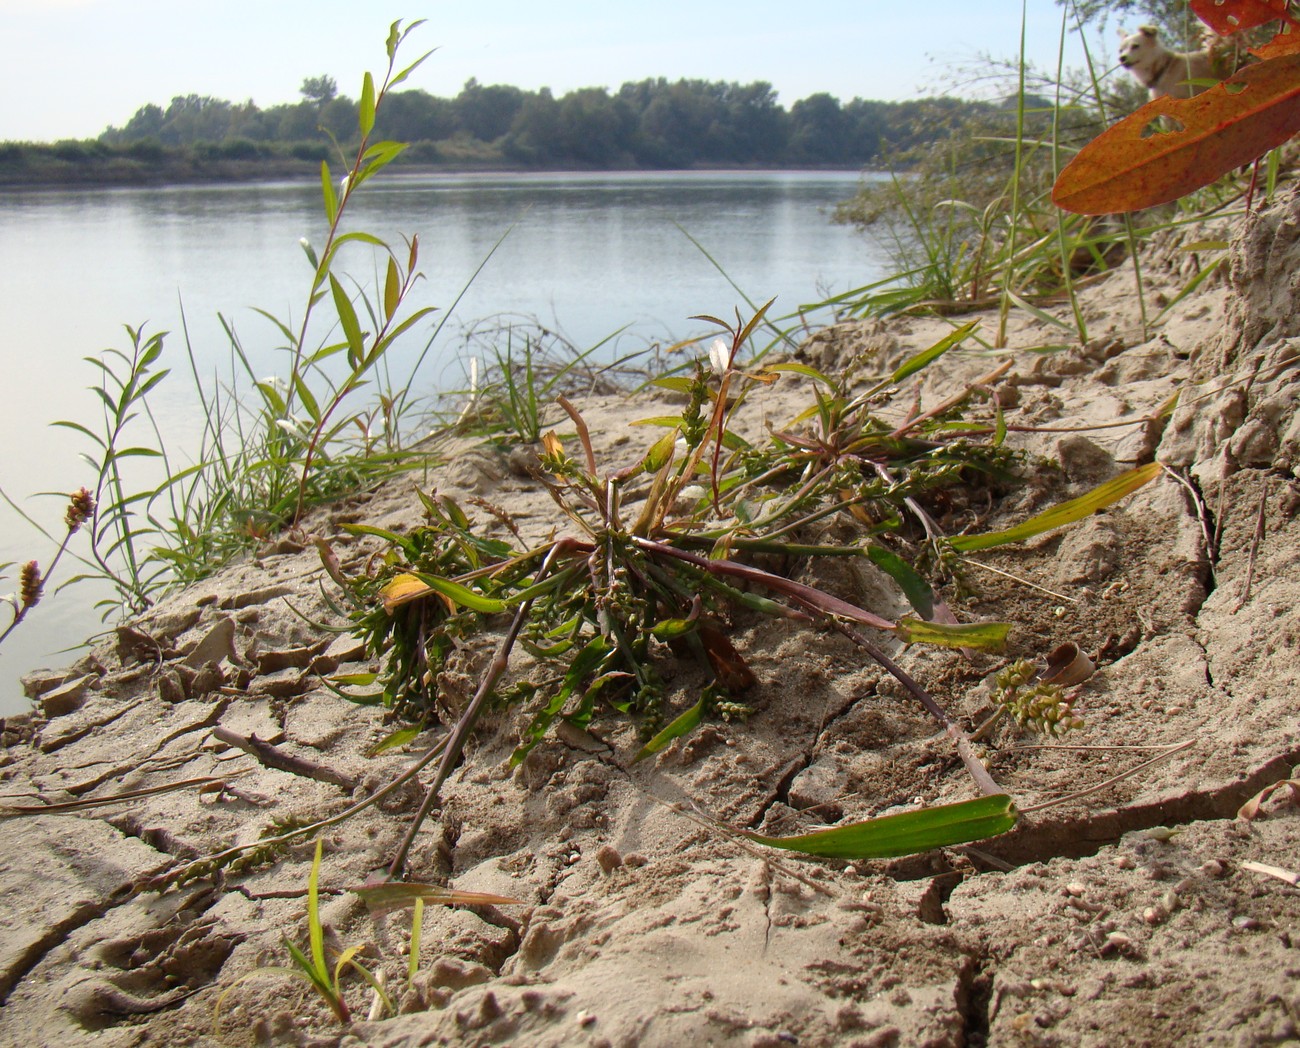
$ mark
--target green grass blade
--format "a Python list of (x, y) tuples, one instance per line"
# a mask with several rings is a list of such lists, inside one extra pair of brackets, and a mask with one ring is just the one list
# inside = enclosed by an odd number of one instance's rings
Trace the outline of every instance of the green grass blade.
[(454, 602), (471, 610), (486, 614), (504, 613), (515, 601), (509, 602), (481, 594), (461, 584), (426, 573), (417, 572), (412, 574), (432, 589), (444, 595)]
[(1011, 796), (996, 795), (873, 819), (827, 830), (793, 837), (777, 838), (748, 833), (743, 836), (756, 843), (824, 858), (872, 859), (902, 856), (980, 840), (1006, 832), (1016, 825), (1019, 815)]
[(1120, 475), (1096, 487), (1084, 495), (1056, 506), (1012, 528), (985, 534), (958, 536), (950, 540), (952, 547), (960, 552), (969, 552), (1024, 541), (1051, 530), (1080, 520), (1116, 502), (1142, 487), (1161, 472), (1162, 466), (1155, 461)]
[(696, 704), (677, 717), (646, 743), (633, 759), (633, 764), (661, 751), (675, 739), (691, 732), (702, 722), (705, 711), (704, 699), (702, 698)]
[(890, 382), (897, 383), (922, 370), (935, 360), (966, 339), (974, 330), (979, 325), (979, 321), (971, 321), (950, 333), (933, 346), (913, 356), (906, 361), (891, 375)]
[(323, 930), (319, 916), (319, 899), (318, 888), (319, 872), (322, 855), (322, 841), (318, 838), (308, 884), (308, 914), (309, 938), (311, 953), (312, 970), (319, 979), (328, 985), (328, 969), (324, 955)]

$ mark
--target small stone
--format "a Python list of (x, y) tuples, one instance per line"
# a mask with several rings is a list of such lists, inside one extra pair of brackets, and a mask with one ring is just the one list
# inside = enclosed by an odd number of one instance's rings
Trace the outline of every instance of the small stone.
[(1234, 928), (1240, 931), (1249, 931), (1258, 930), (1261, 926), (1260, 922), (1253, 918), (1244, 915), (1240, 915), (1232, 919), (1232, 924)]
[(1227, 869), (1224, 863), (1217, 859), (1213, 859), (1203, 863), (1199, 869), (1203, 875), (1216, 879), (1220, 879), (1226, 874)]
[(1153, 906), (1143, 909), (1142, 918), (1147, 924), (1154, 926), (1163, 922), (1169, 914), (1160, 907)]
[(606, 844), (600, 847), (595, 854), (595, 859), (602, 872), (609, 874), (623, 865), (623, 860), (617, 849), (610, 845)]
[(635, 868), (647, 866), (649, 862), (648, 857), (640, 853), (633, 852), (623, 856), (623, 866), (631, 868)]
[(575, 1018), (578, 1025), (584, 1028), (588, 1028), (594, 1025), (597, 1020), (595, 1016), (585, 1010), (576, 1013)]
[(1082, 897), (1086, 892), (1086, 886), (1078, 882), (1071, 882), (1066, 885), (1064, 890), (1067, 895), (1075, 897)]
[(42, 710), (47, 718), (54, 718), (75, 712), (85, 703), (88, 686), (95, 676), (88, 674), (63, 683), (41, 695)]
[(1130, 856), (1124, 855), (1118, 855), (1112, 861), (1112, 865), (1121, 870), (1130, 870), (1134, 869), (1136, 865), (1134, 861)]

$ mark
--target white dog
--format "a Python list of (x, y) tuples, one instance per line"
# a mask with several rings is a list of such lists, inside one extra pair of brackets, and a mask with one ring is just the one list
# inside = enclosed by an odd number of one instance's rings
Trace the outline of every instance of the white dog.
[(1148, 90), (1152, 99), (1167, 95), (1176, 98), (1189, 98), (1206, 89), (1205, 85), (1188, 82), (1220, 78), (1216, 75), (1212, 53), (1209, 47), (1188, 53), (1169, 51), (1160, 41), (1157, 27), (1143, 26), (1134, 34), (1126, 34), (1120, 29), (1119, 62)]

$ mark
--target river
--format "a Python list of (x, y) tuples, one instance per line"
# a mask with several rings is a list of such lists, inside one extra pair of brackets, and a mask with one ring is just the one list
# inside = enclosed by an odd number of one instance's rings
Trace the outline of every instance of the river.
[[(888, 265), (877, 244), (828, 218), (833, 204), (852, 195), (860, 176), (847, 172), (381, 175), (357, 194), (352, 224), (394, 242), (418, 233), (424, 274), (413, 304), (448, 307), (491, 252), (416, 379), (419, 394), (461, 387), (465, 372), (463, 329), (496, 314), (535, 318), (583, 349), (624, 328), (608, 351), (625, 352), (701, 332), (692, 314), (732, 317), (745, 303), (728, 278), (756, 303), (776, 296), (773, 316), (882, 278)], [(150, 401), (174, 449), (195, 433), (196, 400), (188, 372), (181, 318), (202, 371), (227, 371), (231, 352), (217, 315), (233, 322), (256, 367), (270, 374), (285, 370), (275, 329), (254, 306), (292, 323), (300, 318), (311, 275), (299, 241), (325, 238), (319, 186), (294, 184), (0, 192), (0, 300), (7, 379), (0, 416), (0, 488), (48, 529), (60, 533), (65, 500), (36, 494), (93, 484), (93, 474), (77, 454), (90, 449), (87, 440), (50, 422), (70, 418), (96, 428), (97, 399), (87, 390), (98, 374), (83, 358), (130, 347), (122, 325), (169, 331), (161, 364), (174, 370)], [(103, 628), (85, 589), (52, 590), (0, 649), (0, 717), (28, 708), (16, 680), (34, 667), (67, 665), (83, 638)], [(51, 545), (8, 507), (0, 505), (0, 561), (49, 560)], [(359, 254), (343, 262), (362, 285), (373, 281), (373, 261)], [(392, 361), (401, 375), (427, 339), (428, 328)], [(10, 567), (0, 593), (17, 589)], [(75, 564), (63, 565), (60, 579), (75, 573)], [(0, 629), (10, 618), (0, 607)]]

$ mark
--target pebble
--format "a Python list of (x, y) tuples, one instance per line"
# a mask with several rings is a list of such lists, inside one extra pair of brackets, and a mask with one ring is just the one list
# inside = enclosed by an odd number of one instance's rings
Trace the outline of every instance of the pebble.
[(1233, 918), (1232, 923), (1233, 927), (1240, 931), (1247, 931), (1258, 930), (1261, 926), (1260, 922), (1253, 918), (1243, 915)]
[(1160, 907), (1152, 906), (1144, 909), (1142, 915), (1143, 920), (1148, 924), (1154, 926), (1160, 924), (1169, 914)]

